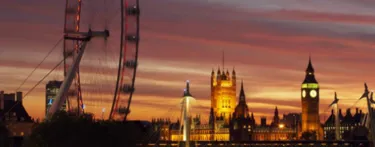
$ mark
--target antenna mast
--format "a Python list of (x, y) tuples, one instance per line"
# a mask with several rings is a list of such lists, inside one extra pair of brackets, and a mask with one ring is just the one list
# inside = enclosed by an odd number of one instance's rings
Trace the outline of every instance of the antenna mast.
[(225, 67), (224, 69), (225, 57), (224, 50), (223, 48), (222, 55), (222, 66), (224, 72)]

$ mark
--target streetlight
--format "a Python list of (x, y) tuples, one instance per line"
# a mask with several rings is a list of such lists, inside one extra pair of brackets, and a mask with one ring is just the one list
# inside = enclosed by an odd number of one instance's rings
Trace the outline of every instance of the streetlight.
[(105, 108), (102, 108), (102, 120), (104, 120), (104, 116)]
[(282, 129), (286, 126), (283, 124), (279, 124), (279, 128)]

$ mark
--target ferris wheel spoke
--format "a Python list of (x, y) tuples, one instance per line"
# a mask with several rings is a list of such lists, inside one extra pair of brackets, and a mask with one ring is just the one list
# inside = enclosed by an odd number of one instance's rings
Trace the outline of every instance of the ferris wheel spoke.
[[(107, 115), (116, 117), (115, 119), (120, 120), (125, 119), (130, 112), (130, 104), (135, 88), (135, 76), (138, 64), (139, 25), (139, 9), (138, 0), (122, 0), (125, 4), (119, 5), (120, 0), (114, 0), (110, 1), (106, 0), (66, 0), (64, 31), (64, 44), (63, 48), (64, 66), (64, 75), (65, 79), (69, 76), (71, 80), (71, 84), (65, 85), (65, 90), (61, 91), (60, 97), (67, 105), (67, 111), (74, 112), (78, 115), (85, 113), (101, 114), (101, 118), (105, 117), (103, 110), (112, 110)], [(86, 49), (83, 55), (82, 44)], [(73, 73), (69, 72), (74, 67)], [(120, 51), (117, 45), (121, 46)], [(119, 12), (122, 16), (118, 17)], [(119, 31), (120, 27), (124, 29)], [(64, 80), (63, 83), (69, 82)], [(133, 1), (133, 5), (129, 1)]]

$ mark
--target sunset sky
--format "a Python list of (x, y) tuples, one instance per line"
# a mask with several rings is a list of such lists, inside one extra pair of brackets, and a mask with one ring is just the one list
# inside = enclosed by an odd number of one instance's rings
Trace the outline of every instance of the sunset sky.
[[(141, 0), (141, 36), (138, 73), (136, 81), (136, 92), (133, 99), (130, 118), (149, 120), (153, 117), (170, 117), (175, 120), (179, 114), (179, 103), (187, 80), (191, 81), (191, 92), (197, 100), (193, 112), (201, 114), (206, 122), (210, 106), (210, 72), (222, 64), (222, 52), (225, 51), (225, 68), (236, 70), (238, 85), (243, 78), (248, 105), (250, 109), (258, 120), (260, 116), (268, 116), (270, 120), (276, 105), (280, 113), (301, 112), (300, 87), (305, 75), (308, 59), (310, 53), (317, 80), (320, 84), (320, 110), (323, 118), (329, 114), (328, 105), (333, 100), (334, 90), (338, 93), (339, 98), (346, 99), (339, 105), (344, 108), (352, 107), (363, 91), (363, 83), (366, 82), (371, 90), (375, 85), (374, 50), (375, 26), (375, 1), (368, 0), (231, 0)], [(63, 35), (63, 29), (65, 1), (35, 0), (4, 1), (0, 6), (0, 80), (0, 88), (7, 93), (14, 92), (26, 77)], [(44, 114), (44, 88), (46, 81), (61, 77), (61, 73), (54, 73), (31, 93), (29, 97), (24, 99), (24, 104), (31, 117), (42, 118)], [(25, 93), (53, 67), (63, 57), (59, 57), (62, 51), (61, 43), (53, 54), (20, 90)], [(361, 101), (354, 106), (364, 109), (364, 102)]]

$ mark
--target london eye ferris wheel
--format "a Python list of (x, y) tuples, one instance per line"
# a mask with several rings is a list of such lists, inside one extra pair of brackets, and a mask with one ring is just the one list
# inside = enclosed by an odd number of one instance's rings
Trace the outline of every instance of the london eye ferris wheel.
[(109, 119), (120, 120), (126, 120), (127, 116), (130, 112), (130, 106), (135, 88), (135, 81), (138, 62), (139, 34), (139, 18), (140, 12), (138, 0), (66, 0), (65, 12), (64, 31), (63, 59), (64, 67), (64, 80), (59, 92), (48, 113), (48, 117), (52, 115), (64, 105), (66, 105), (66, 110), (78, 115), (87, 112), (95, 114), (102, 114), (107, 111), (106, 115)]

